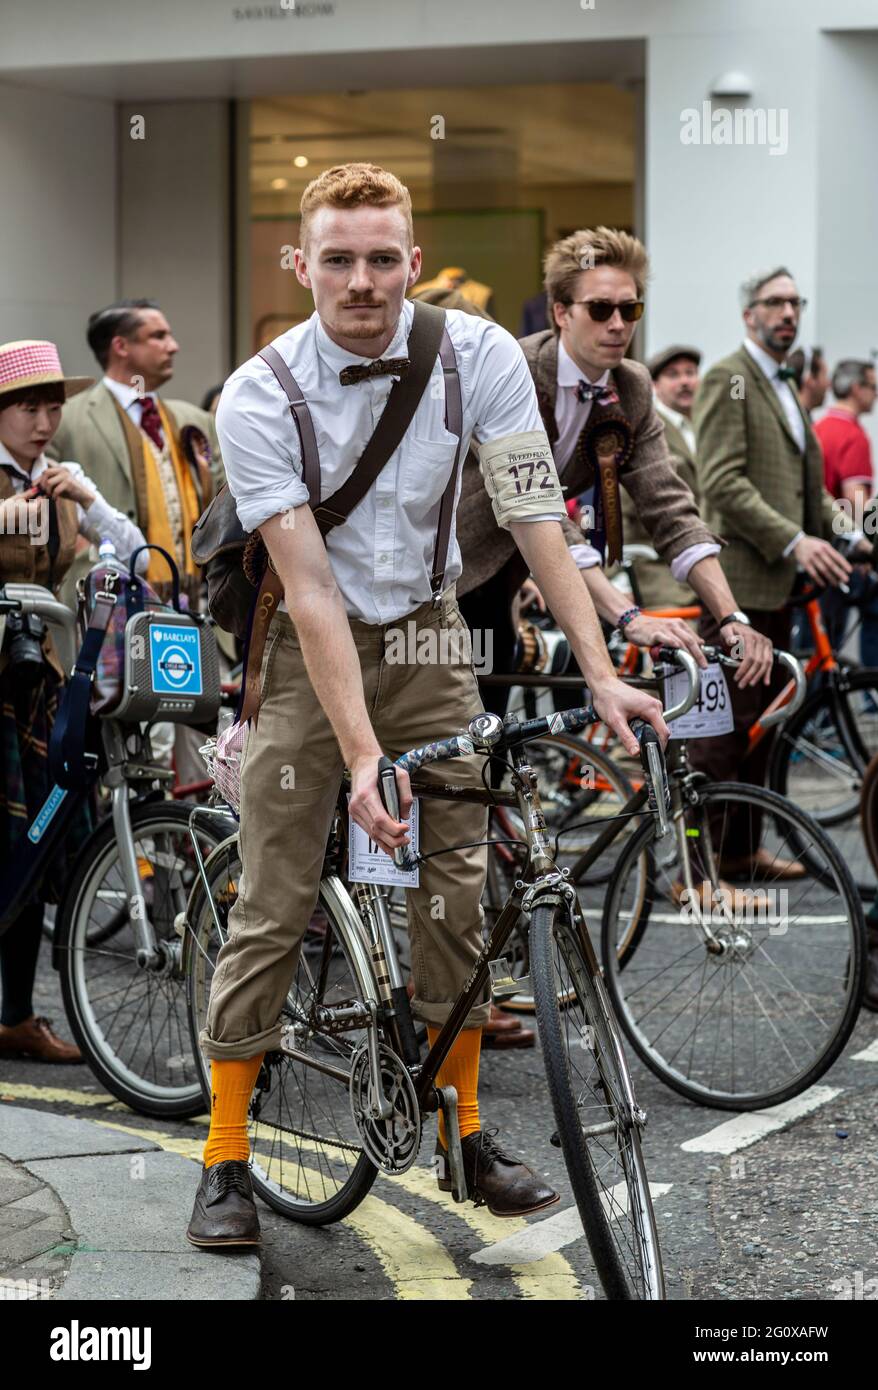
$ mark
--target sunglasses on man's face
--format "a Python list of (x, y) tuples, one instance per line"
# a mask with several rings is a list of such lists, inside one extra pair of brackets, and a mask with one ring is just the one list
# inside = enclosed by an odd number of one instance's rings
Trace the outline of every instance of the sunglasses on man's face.
[(599, 299), (591, 300), (571, 300), (569, 304), (581, 304), (585, 306), (591, 319), (597, 322), (607, 322), (618, 308), (623, 321), (629, 323), (636, 322), (642, 317), (645, 307), (644, 302), (639, 300), (616, 303), (611, 301)]

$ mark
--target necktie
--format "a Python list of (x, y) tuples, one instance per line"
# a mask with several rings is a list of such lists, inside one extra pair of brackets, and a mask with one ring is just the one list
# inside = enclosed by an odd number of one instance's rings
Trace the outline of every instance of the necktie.
[(776, 374), (778, 379), (782, 381), (788, 381), (795, 382), (796, 378), (796, 372), (792, 367), (784, 366), (779, 366)]
[(618, 403), (619, 398), (614, 389), (608, 384), (604, 385), (594, 384), (580, 379), (577, 385), (577, 400), (581, 403), (589, 401), (595, 401), (602, 406), (607, 406)]
[(389, 359), (377, 359), (367, 364), (353, 365), (345, 368), (339, 374), (340, 384), (344, 386), (356, 383), (369, 378), (393, 374), (401, 377), (405, 375), (409, 369), (410, 363), (408, 358), (401, 357)]
[(160, 415), (154, 399), (151, 395), (145, 395), (141, 400), (142, 411), (140, 423), (141, 428), (160, 451), (164, 448), (164, 439)]

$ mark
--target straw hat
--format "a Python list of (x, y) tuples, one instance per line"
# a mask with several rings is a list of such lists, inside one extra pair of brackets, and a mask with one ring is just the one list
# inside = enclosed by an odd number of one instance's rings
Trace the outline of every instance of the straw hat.
[(32, 387), (56, 384), (64, 384), (65, 400), (95, 384), (95, 379), (87, 377), (65, 377), (61, 367), (57, 346), (52, 342), (41, 340), (20, 340), (0, 345), (0, 405), (3, 395)]

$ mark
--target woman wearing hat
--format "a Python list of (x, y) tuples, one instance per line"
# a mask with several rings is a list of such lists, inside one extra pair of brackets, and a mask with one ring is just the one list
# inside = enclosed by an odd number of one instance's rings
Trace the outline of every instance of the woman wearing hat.
[[(37, 583), (56, 593), (74, 557), (79, 536), (111, 539), (122, 562), (145, 540), (140, 530), (125, 516), (109, 506), (76, 463), (54, 464), (44, 453), (59, 425), (64, 401), (94, 383), (90, 378), (64, 378), (55, 344), (28, 340), (0, 345), (0, 583)], [(37, 682), (25, 684), (16, 665), (7, 624), (7, 639), (0, 648), (0, 864), (11, 865), (33, 818), (51, 790), (48, 769), (48, 743), (65, 676), (49, 639), (42, 639), (43, 669)], [(56, 1036), (47, 1018), (34, 1015), (32, 997), (45, 903), (57, 900), (77, 849), (90, 827), (85, 810), (73, 825), (58, 856), (34, 896), (0, 938), (0, 1057), (15, 1055), (55, 1062), (81, 1062), (79, 1049)], [(146, 568), (149, 553), (144, 551), (137, 568)]]

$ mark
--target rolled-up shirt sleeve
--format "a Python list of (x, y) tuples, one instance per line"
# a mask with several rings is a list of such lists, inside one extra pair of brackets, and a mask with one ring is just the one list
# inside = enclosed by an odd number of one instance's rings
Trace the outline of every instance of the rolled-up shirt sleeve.
[(235, 500), (238, 517), (245, 531), (252, 532), (273, 516), (309, 502), (308, 491), (303, 481), (299, 438), (286, 398), (267, 365), (264, 370), (270, 379), (234, 374), (224, 386), (216, 416), (216, 424), (228, 485)]

